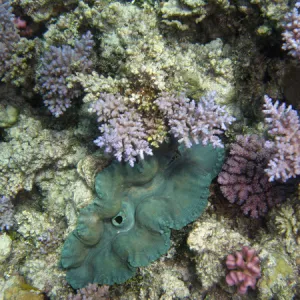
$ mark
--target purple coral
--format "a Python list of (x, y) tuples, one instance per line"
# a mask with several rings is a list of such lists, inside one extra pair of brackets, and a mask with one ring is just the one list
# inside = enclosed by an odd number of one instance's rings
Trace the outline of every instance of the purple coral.
[(148, 135), (147, 135), (146, 130), (141, 117), (134, 108), (128, 108), (125, 106), (123, 98), (118, 94), (115, 96), (107, 93), (103, 93), (98, 101), (91, 106), (92, 111), (96, 112), (99, 117), (98, 122), (105, 122), (98, 128), (103, 134), (94, 141), (100, 147), (104, 147), (106, 152), (112, 152), (119, 162), (123, 160), (133, 166), (137, 159), (136, 158), (144, 159), (144, 154), (152, 155), (152, 151), (147, 140)]
[(81, 92), (80, 86), (75, 84), (68, 86), (68, 81), (71, 75), (73, 75), (77, 72), (87, 73), (91, 69), (92, 65), (92, 61), (89, 59), (91, 55), (94, 43), (92, 39), (92, 34), (88, 31), (81, 39), (76, 41), (75, 44), (74, 49), (70, 46), (66, 45), (59, 47), (51, 46), (49, 51), (47, 51), (41, 59), (41, 66), (38, 77), (38, 90), (44, 95), (44, 102), (54, 116), (59, 117), (71, 104), (72, 99), (79, 96)]
[(280, 179), (284, 182), (288, 179), (296, 176), (300, 174), (300, 124), (299, 117), (296, 110), (293, 110), (291, 106), (286, 107), (285, 103), (279, 105), (278, 100), (272, 105), (272, 99), (267, 96), (263, 97), (265, 101), (263, 113), (265, 114), (265, 121), (268, 125), (269, 129), (268, 133), (274, 140), (266, 142), (265, 146), (270, 149), (273, 149), (274, 153), (272, 155), (265, 171), (269, 177), (269, 180), (272, 181), (276, 179)]
[(109, 286), (105, 285), (101, 286), (99, 286), (96, 284), (88, 284), (86, 287), (79, 290), (77, 290), (77, 294), (75, 295), (72, 294), (68, 295), (68, 300), (104, 300), (109, 299)]
[(284, 26), (285, 30), (282, 35), (285, 42), (282, 47), (282, 49), (290, 51), (288, 53), (294, 57), (300, 59), (300, 16), (298, 10), (300, 6), (300, 2), (298, 1), (295, 5), (294, 9), (290, 12), (286, 14), (285, 18), (285, 22)]
[[(161, 129), (161, 125), (156, 123), (152, 116), (148, 116), (142, 115), (132, 103), (125, 103), (123, 98), (120, 94), (115, 95), (102, 93), (99, 100), (91, 105), (91, 111), (96, 112), (98, 116), (98, 121), (103, 123), (99, 128), (103, 135), (94, 141), (99, 147), (105, 147), (105, 152), (113, 152), (115, 157), (119, 160), (128, 161), (132, 167), (136, 161), (136, 157), (143, 159), (145, 154), (152, 155), (152, 151), (149, 144), (148, 139), (151, 140), (151, 136), (156, 135), (159, 137), (159, 142), (163, 142), (164, 138), (164, 134)], [(154, 101), (167, 120), (170, 127), (170, 132), (178, 139), (180, 143), (184, 142), (189, 149), (192, 145), (192, 141), (197, 144), (200, 142), (205, 145), (210, 143), (215, 147), (223, 147), (221, 140), (217, 135), (222, 133), (227, 129), (227, 125), (232, 123), (235, 119), (226, 112), (224, 107), (217, 105), (214, 100), (216, 93), (212, 92), (207, 95), (207, 97), (202, 97), (198, 103), (185, 97), (183, 94), (177, 97), (167, 93), (163, 93), (159, 98)]]
[(224, 196), (232, 203), (236, 202), (237, 204), (242, 205), (242, 209), (245, 215), (249, 213), (252, 218), (256, 218), (263, 215), (267, 212), (268, 208), (272, 207), (277, 203), (281, 202), (282, 198), (278, 185), (270, 182), (268, 177), (264, 170), (267, 166), (269, 160), (273, 153), (273, 149), (265, 147), (265, 140), (257, 135), (248, 135), (246, 136), (237, 136), (236, 143), (232, 144), (229, 156), (223, 167), (221, 172), (218, 177), (218, 182), (221, 186), (221, 190)]
[(14, 224), (14, 207), (10, 199), (4, 196), (0, 197), (0, 229), (1, 231), (5, 230), (9, 230)]
[(7, 62), (10, 58), (14, 49), (14, 44), (20, 40), (20, 37), (15, 27), (14, 22), (15, 17), (12, 13), (12, 9), (9, 2), (5, 2), (0, 5), (0, 76), (4, 75), (7, 68)]
[(216, 92), (209, 92), (206, 96), (201, 98), (198, 103), (188, 98), (183, 94), (177, 96), (166, 93), (163, 93), (155, 102), (164, 115), (168, 119), (168, 123), (170, 127), (170, 133), (176, 137), (180, 143), (184, 143), (186, 147), (190, 148), (193, 142), (197, 144), (201, 141), (202, 144), (206, 145), (210, 143), (215, 147), (224, 147), (218, 135), (223, 133), (227, 129), (227, 125), (231, 124), (235, 119), (228, 114), (223, 106), (216, 104), (215, 101)]
[(257, 279), (260, 278), (261, 274), (260, 261), (257, 255), (255, 250), (248, 247), (244, 246), (241, 252), (237, 251), (234, 256), (231, 254), (227, 256), (226, 263), (227, 269), (231, 270), (226, 277), (226, 281), (229, 286), (237, 285), (239, 294), (246, 294), (248, 287), (255, 289)]

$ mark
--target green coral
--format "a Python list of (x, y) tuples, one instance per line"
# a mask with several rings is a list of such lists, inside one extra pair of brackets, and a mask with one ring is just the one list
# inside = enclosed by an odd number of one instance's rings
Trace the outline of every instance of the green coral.
[(191, 19), (196, 23), (200, 22), (215, 11), (216, 7), (226, 9), (230, 6), (230, 2), (227, 0), (215, 0), (211, 1), (203, 0), (170, 0), (163, 3), (161, 10), (163, 21), (166, 24), (174, 27), (180, 30), (188, 30), (190, 27), (188, 23)]
[[(88, 15), (87, 22), (94, 28), (103, 33), (101, 39), (101, 51), (99, 55), (99, 63), (102, 70), (107, 74), (118, 73), (114, 78), (101, 76), (94, 73), (93, 77), (88, 77), (90, 83), (92, 78), (99, 87), (93, 86), (93, 94), (106, 91), (115, 93), (116, 89), (131, 100), (142, 101), (150, 99), (142, 96), (145, 90), (155, 94), (164, 91), (188, 91), (190, 96), (197, 99), (209, 91), (214, 90), (218, 93), (217, 101), (227, 101), (232, 98), (234, 83), (233, 62), (225, 55), (226, 51), (220, 38), (204, 45), (181, 42), (175, 38), (165, 38), (161, 33), (158, 26), (159, 22), (156, 12), (153, 8), (146, 6), (142, 9), (132, 5), (127, 5), (115, 2), (101, 9), (96, 6), (90, 7), (84, 3), (80, 4), (78, 9), (83, 17)], [(87, 95), (85, 99), (91, 102), (91, 97)], [(100, 83), (105, 83), (102, 91)], [(88, 88), (89, 82), (83, 85)], [(83, 78), (78, 79), (83, 82)]]
[(0, 159), (0, 195), (15, 196), (20, 190), (24, 189), (30, 191), (32, 188), (37, 172), (47, 166), (54, 165), (59, 168), (64, 167), (69, 163), (71, 154), (76, 153), (75, 142), (70, 132), (64, 131), (58, 132), (46, 129), (43, 129), (41, 122), (38, 120), (25, 114), (20, 114), (18, 123), (9, 128), (5, 129), (5, 137), (4, 141), (0, 143), (1, 150)]
[(6, 105), (0, 104), (0, 128), (5, 128), (10, 127), (16, 123), (18, 119), (19, 112), (18, 111), (16, 108), (10, 105)]
[(45, 41), (44, 45), (47, 51), (50, 45), (58, 46), (65, 45), (69, 45), (74, 47), (75, 41), (80, 39), (81, 35), (79, 32), (79, 28), (81, 24), (80, 19), (73, 13), (69, 13), (62, 15), (54, 22), (50, 24), (48, 30), (44, 35)]
[(159, 150), (154, 157), (150, 157), (137, 164), (132, 168), (128, 165), (123, 165), (116, 162), (112, 164), (97, 175), (95, 186), (97, 196), (93, 203), (81, 210), (77, 227), (68, 238), (64, 245), (61, 262), (63, 267), (67, 269), (67, 280), (75, 288), (83, 287), (90, 282), (95, 282), (105, 284), (121, 283), (134, 275), (137, 267), (147, 265), (158, 258), (170, 248), (170, 228), (179, 229), (196, 219), (206, 207), (210, 183), (219, 171), (222, 164), (224, 153), (223, 149), (214, 149), (210, 146), (195, 145), (190, 149), (179, 148), (171, 151), (168, 147)]
[(261, 263), (262, 274), (261, 278), (258, 282), (259, 299), (266, 300), (273, 299), (274, 297), (280, 299), (294, 299), (296, 292), (296, 287), (298, 275), (297, 274), (295, 263), (281, 246), (280, 241), (275, 239), (272, 240), (268, 237), (266, 237), (266, 242), (260, 244), (262, 250), (259, 254), (259, 256)]
[(18, 42), (13, 44), (13, 48), (12, 52), (9, 57), (9, 58), (6, 62), (6, 71), (2, 79), (3, 82), (11, 83), (18, 87), (22, 85), (28, 84), (28, 82), (34, 76), (33, 73), (34, 68), (32, 68), (32, 60), (36, 57), (36, 53), (40, 43), (38, 39), (30, 40), (25, 38), (21, 38)]
[(13, 0), (12, 3), (15, 6), (20, 6), (23, 10), (26, 15), (31, 17), (37, 23), (49, 20), (52, 17), (56, 16), (64, 10), (70, 8), (75, 4), (78, 3), (78, 0), (69, 0), (65, 1), (61, 0), (53, 0), (55, 1), (49, 0)]

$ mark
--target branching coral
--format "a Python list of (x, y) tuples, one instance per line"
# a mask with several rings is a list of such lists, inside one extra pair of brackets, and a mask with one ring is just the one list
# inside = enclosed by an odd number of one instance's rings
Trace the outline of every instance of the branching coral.
[(248, 247), (244, 246), (241, 252), (237, 251), (234, 255), (228, 255), (226, 261), (226, 266), (230, 271), (228, 275), (226, 276), (226, 280), (227, 284), (231, 286), (236, 285), (240, 294), (246, 294), (248, 287), (255, 289), (257, 279), (261, 276), (260, 262), (255, 250)]
[(282, 47), (282, 49), (287, 50), (289, 54), (298, 59), (300, 59), (300, 15), (298, 9), (299, 11), (300, 5), (300, 1), (296, 2), (295, 6), (292, 11), (287, 13), (285, 16), (285, 22), (284, 26), (285, 30), (282, 35), (283, 36), (283, 40), (285, 41)]
[(293, 110), (291, 106), (286, 107), (285, 103), (279, 105), (279, 101), (276, 101), (273, 105), (272, 99), (267, 96), (263, 97), (265, 101), (263, 113), (265, 114), (265, 121), (268, 125), (269, 129), (268, 133), (275, 140), (270, 140), (266, 142), (265, 146), (275, 152), (272, 155), (268, 164), (268, 168), (265, 170), (269, 177), (269, 181), (273, 181), (279, 179), (285, 182), (287, 180), (292, 177), (295, 177), (300, 174), (300, 122), (298, 114), (296, 110)]
[(81, 39), (76, 41), (74, 48), (67, 45), (60, 47), (51, 46), (49, 51), (45, 52), (44, 55), (41, 59), (41, 65), (38, 71), (38, 84), (37, 89), (43, 96), (45, 105), (49, 107), (49, 109), (54, 116), (59, 117), (71, 104), (72, 99), (79, 96), (81, 92), (80, 86), (75, 84), (68, 84), (68, 79), (77, 72), (85, 73), (91, 69), (92, 65), (92, 61), (89, 59), (91, 55), (94, 43), (92, 39), (92, 34), (88, 31)]
[[(98, 101), (91, 105), (91, 110), (97, 113), (98, 117), (98, 122), (104, 122), (99, 128), (103, 135), (94, 141), (100, 147), (105, 147), (105, 152), (113, 152), (118, 161), (128, 161), (131, 166), (134, 165), (137, 156), (144, 160), (144, 154), (153, 155), (149, 142), (154, 136), (159, 138), (160, 144), (164, 139), (164, 135), (160, 133), (165, 129), (162, 123), (157, 120), (152, 116), (143, 115), (135, 108), (134, 103), (126, 102), (122, 96), (103, 93)], [(156, 115), (163, 114), (170, 128), (170, 132), (180, 143), (184, 143), (187, 148), (191, 147), (193, 143), (206, 145), (210, 143), (215, 147), (223, 147), (221, 140), (217, 135), (222, 133), (227, 129), (226, 125), (231, 124), (235, 119), (228, 114), (223, 106), (217, 105), (214, 100), (215, 96), (214, 92), (207, 94), (207, 97), (202, 97), (198, 103), (185, 97), (184, 95), (176, 96), (168, 93), (164, 93), (152, 103), (158, 106), (158, 112), (156, 109)]]
[(237, 204), (242, 205), (242, 209), (245, 215), (249, 213), (251, 217), (256, 218), (265, 214), (269, 208), (283, 200), (278, 186), (268, 181), (268, 177), (264, 170), (265, 169), (274, 150), (265, 147), (265, 140), (257, 135), (249, 135), (247, 136), (237, 136), (236, 143), (231, 145), (230, 155), (224, 165), (221, 173), (219, 174), (218, 181), (221, 186), (221, 190), (224, 196), (232, 203), (236, 202)]
[(103, 93), (98, 101), (90, 107), (97, 113), (99, 122), (107, 122), (98, 127), (103, 134), (94, 141), (100, 147), (104, 147), (106, 152), (113, 152), (118, 161), (128, 161), (132, 167), (136, 161), (137, 156), (144, 160), (144, 154), (152, 155), (152, 151), (147, 140), (147, 133), (141, 117), (135, 109), (126, 107), (123, 97), (119, 95), (114, 96), (114, 95)]
[(216, 92), (211, 92), (200, 99), (198, 103), (193, 100), (188, 99), (185, 95), (176, 96), (171, 94), (163, 93), (154, 103), (158, 105), (159, 108), (167, 119), (170, 128), (170, 132), (178, 139), (179, 143), (184, 143), (186, 147), (190, 148), (193, 142), (197, 144), (201, 142), (202, 144), (206, 145), (210, 143), (215, 147), (223, 147), (221, 140), (217, 135), (221, 134), (226, 130), (228, 125), (232, 123), (235, 119), (228, 114), (223, 106), (221, 106), (215, 103)]

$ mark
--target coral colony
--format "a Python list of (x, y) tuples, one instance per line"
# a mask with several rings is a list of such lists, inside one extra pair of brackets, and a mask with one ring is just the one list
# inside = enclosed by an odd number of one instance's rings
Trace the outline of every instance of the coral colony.
[(242, 210), (246, 215), (248, 214), (253, 218), (258, 218), (258, 217), (266, 214), (266, 212), (276, 204), (281, 202), (283, 197), (277, 185), (273, 183), (269, 182), (269, 178), (265, 171), (274, 151), (272, 148), (265, 147), (265, 139), (256, 135), (240, 136), (242, 135), (236, 137), (236, 142), (231, 145), (228, 158), (223, 166), (222, 171), (218, 177), (218, 183), (220, 184), (223, 195), (232, 203), (236, 203), (242, 206)]
[[(193, 143), (206, 145), (210, 143), (215, 147), (224, 147), (218, 135), (223, 133), (227, 128), (235, 119), (227, 113), (224, 106), (218, 105), (215, 102), (216, 92), (211, 92), (206, 96), (201, 98), (198, 103), (188, 98), (183, 94), (177, 96), (166, 93), (161, 94), (154, 102), (163, 114), (170, 128), (169, 132), (177, 139), (179, 143), (183, 143), (187, 148), (191, 147)], [(150, 131), (155, 130), (155, 128), (149, 126), (150, 122), (146, 122), (133, 106), (126, 104), (122, 96), (118, 94), (114, 95), (103, 93), (98, 101), (91, 105), (91, 110), (97, 113), (98, 121), (104, 123), (98, 128), (103, 134), (94, 141), (100, 147), (104, 147), (106, 152), (113, 152), (118, 161), (123, 160), (133, 166), (136, 161), (136, 156), (143, 160), (145, 155), (152, 155), (152, 150), (147, 139)]]
[(226, 263), (227, 269), (231, 271), (226, 275), (226, 281), (229, 286), (233, 286), (233, 285), (237, 286), (239, 294), (246, 294), (248, 287), (255, 289), (257, 279), (260, 278), (261, 274), (260, 261), (257, 255), (255, 250), (248, 247), (244, 246), (241, 251), (237, 251), (234, 255), (231, 254), (227, 256)]
[(265, 171), (269, 177), (269, 181), (280, 180), (285, 181), (292, 177), (295, 177), (300, 174), (300, 120), (297, 111), (292, 109), (292, 105), (287, 107), (285, 103), (279, 104), (279, 100), (272, 104), (272, 99), (266, 95), (264, 98), (265, 101), (263, 113), (265, 114), (265, 121), (268, 127), (268, 133), (272, 139), (266, 142), (264, 146), (274, 152), (269, 159), (268, 166)]

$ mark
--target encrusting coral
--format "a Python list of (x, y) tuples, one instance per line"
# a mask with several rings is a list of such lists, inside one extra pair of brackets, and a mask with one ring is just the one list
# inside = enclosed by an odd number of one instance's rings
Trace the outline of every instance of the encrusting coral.
[(224, 153), (222, 149), (209, 146), (195, 145), (189, 149), (180, 148), (172, 150), (166, 145), (166, 149), (160, 149), (158, 153), (141, 161), (132, 168), (128, 165), (123, 165), (115, 162), (96, 175), (95, 187), (97, 195), (93, 203), (81, 210), (77, 227), (66, 240), (62, 253), (61, 264), (67, 271), (67, 281), (75, 288), (79, 288), (91, 283), (111, 284), (124, 282), (135, 274), (137, 267), (147, 265), (158, 258), (169, 250), (171, 228), (179, 229), (196, 219), (206, 207), (209, 192), (208, 188), (212, 179), (216, 176), (221, 166)]
[(9, 128), (5, 129), (4, 141), (0, 142), (1, 151), (0, 164), (0, 194), (7, 196), (15, 196), (21, 190), (31, 190), (37, 173), (44, 167), (55, 164), (57, 168), (59, 164), (64, 164), (63, 160), (68, 158), (78, 150), (72, 147), (76, 144), (70, 132), (65, 131), (57, 132), (52, 130), (44, 129), (40, 121), (26, 114), (20, 114), (18, 123)]

